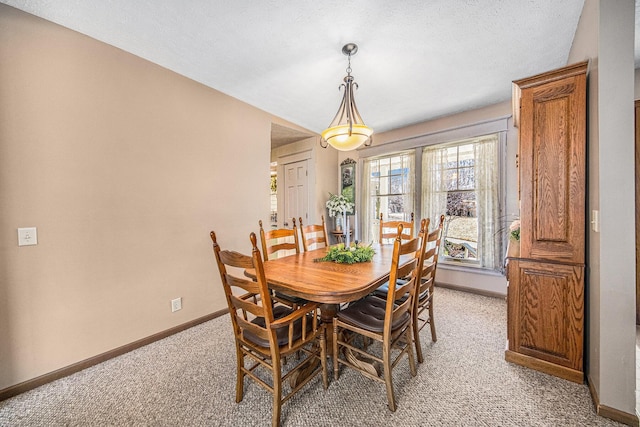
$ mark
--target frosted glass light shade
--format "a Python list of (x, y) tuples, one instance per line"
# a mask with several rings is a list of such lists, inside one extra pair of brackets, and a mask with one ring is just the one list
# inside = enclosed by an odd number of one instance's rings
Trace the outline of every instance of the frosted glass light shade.
[(349, 135), (349, 125), (341, 125), (328, 128), (321, 133), (322, 138), (339, 151), (349, 151), (357, 148), (366, 142), (373, 133), (372, 129), (365, 125), (355, 124), (357, 125), (353, 125), (351, 135)]

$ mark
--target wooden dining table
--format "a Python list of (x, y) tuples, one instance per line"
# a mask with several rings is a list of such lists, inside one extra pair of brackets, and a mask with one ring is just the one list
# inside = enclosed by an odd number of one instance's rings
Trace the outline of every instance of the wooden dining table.
[[(374, 244), (375, 255), (371, 261), (351, 264), (338, 263), (318, 260), (326, 255), (328, 248), (322, 248), (271, 260), (264, 263), (264, 269), (269, 288), (294, 296), (320, 303), (320, 317), (323, 324), (327, 327), (332, 324), (334, 318), (340, 308), (340, 304), (357, 300), (369, 294), (389, 280), (393, 250), (393, 245), (384, 245)], [(309, 366), (291, 379), (293, 387), (301, 382), (315, 369), (316, 365), (312, 362)], [(327, 346), (331, 349), (333, 338), (330, 332), (326, 331)], [(368, 362), (358, 360), (354, 355), (346, 354), (346, 357), (352, 357), (352, 363), (365, 364)]]
[(331, 323), (339, 308), (339, 304), (353, 301), (361, 298), (372, 292), (389, 279), (393, 249), (393, 245), (374, 245), (375, 255), (371, 261), (351, 264), (342, 264), (326, 261), (318, 261), (327, 254), (327, 248), (318, 249), (271, 260), (264, 263), (265, 275), (271, 289), (294, 296), (321, 303), (321, 320), (325, 323)]

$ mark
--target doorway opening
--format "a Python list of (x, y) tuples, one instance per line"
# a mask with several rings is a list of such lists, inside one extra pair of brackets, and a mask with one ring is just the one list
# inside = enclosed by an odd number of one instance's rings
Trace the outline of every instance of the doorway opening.
[(277, 162), (271, 162), (270, 165), (270, 224), (271, 228), (277, 228), (278, 215), (277, 214), (278, 207), (277, 198)]

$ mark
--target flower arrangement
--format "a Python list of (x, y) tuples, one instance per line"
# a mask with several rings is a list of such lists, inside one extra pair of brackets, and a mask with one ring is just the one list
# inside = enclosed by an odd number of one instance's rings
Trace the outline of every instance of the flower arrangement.
[(519, 241), (520, 239), (520, 220), (514, 220), (509, 227), (510, 233), (510, 238), (515, 239), (513, 240)]
[(347, 247), (342, 243), (329, 248), (327, 253), (324, 257), (315, 259), (314, 262), (331, 261), (337, 263), (342, 263), (351, 264), (371, 261), (371, 260), (375, 254), (375, 252), (371, 244), (367, 246), (362, 246), (356, 242)]
[(341, 194), (338, 195), (330, 193), (329, 192), (330, 196), (326, 203), (326, 206), (328, 210), (330, 217), (335, 217), (344, 213), (350, 213), (354, 207), (354, 203), (350, 201), (347, 197)]

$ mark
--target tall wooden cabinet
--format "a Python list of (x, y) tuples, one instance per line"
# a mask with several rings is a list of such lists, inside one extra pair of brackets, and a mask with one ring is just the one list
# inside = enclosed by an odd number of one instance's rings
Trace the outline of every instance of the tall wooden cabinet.
[(586, 79), (588, 63), (584, 62), (514, 82), (515, 121), (519, 129), (519, 182), (521, 231), (520, 236), (520, 257), (508, 259), (507, 269), (508, 287), (508, 347), (505, 353), (506, 360), (577, 382), (583, 382), (585, 231), (586, 160)]

